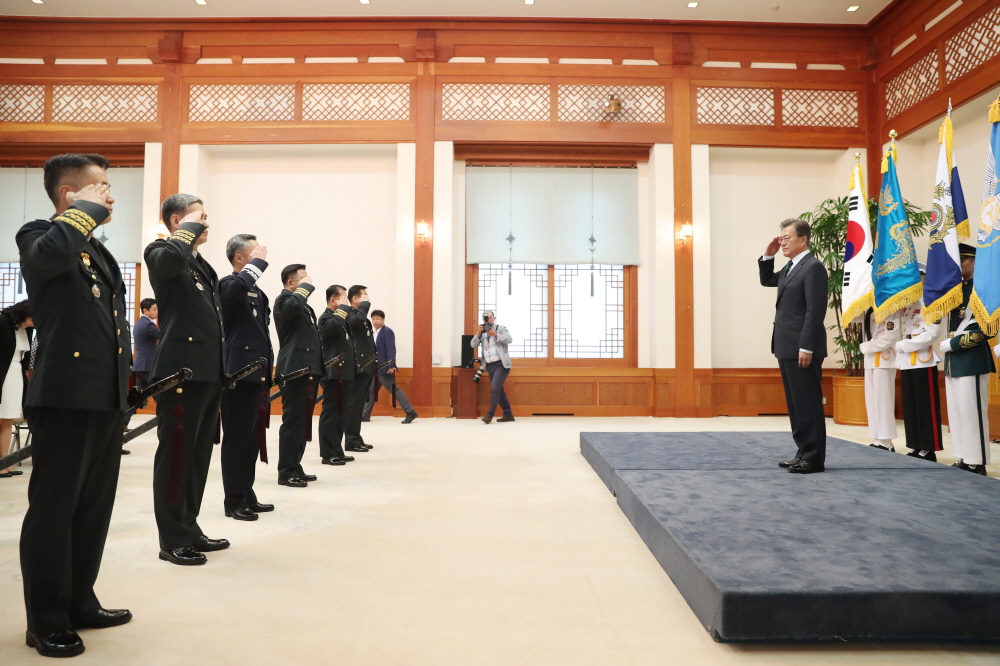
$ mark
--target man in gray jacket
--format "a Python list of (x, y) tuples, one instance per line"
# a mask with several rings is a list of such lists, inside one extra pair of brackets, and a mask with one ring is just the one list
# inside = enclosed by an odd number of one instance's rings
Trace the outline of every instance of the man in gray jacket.
[(483, 322), (471, 342), (473, 349), (482, 345), (482, 360), (490, 377), (491, 391), (491, 398), (489, 410), (482, 419), (487, 424), (491, 422), (498, 405), (502, 408), (504, 414), (497, 422), (515, 421), (509, 401), (504, 390), (504, 384), (510, 372), (511, 362), (508, 353), (508, 345), (512, 342), (512, 338), (506, 328), (495, 324), (495, 317), (493, 311), (484, 311)]

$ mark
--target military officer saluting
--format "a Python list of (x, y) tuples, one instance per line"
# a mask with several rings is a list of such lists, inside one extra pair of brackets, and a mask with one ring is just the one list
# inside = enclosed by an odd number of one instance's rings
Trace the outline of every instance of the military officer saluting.
[(892, 315), (884, 321), (879, 322), (874, 319), (873, 310), (869, 309), (864, 315), (863, 326), (864, 341), (860, 345), (860, 349), (865, 355), (865, 393), (869, 435), (872, 440), (871, 446), (889, 451), (894, 451), (892, 440), (897, 436), (895, 413), (895, 344), (899, 339), (900, 329), (898, 312)]
[(263, 357), (267, 362), (264, 367), (241, 380), (231, 389), (223, 392), (221, 403), (223, 430), (221, 457), (222, 475), (225, 494), (224, 506), (225, 516), (246, 521), (256, 520), (259, 513), (273, 511), (274, 505), (260, 503), (253, 488), (257, 456), (267, 463), (266, 434), (270, 410), (271, 371), (273, 360), (269, 331), (271, 313), (268, 299), (257, 283), (267, 268), (267, 248), (259, 244), (255, 235), (237, 234), (226, 243), (226, 254), (234, 271), (220, 280), (219, 286), (226, 343), (226, 372), (233, 374)]
[(364, 405), (371, 392), (378, 368), (376, 345), (371, 322), (367, 316), (371, 306), (366, 287), (361, 285), (353, 285), (348, 291), (348, 304), (342, 304), (337, 309), (347, 313), (346, 321), (354, 348), (357, 378), (349, 399), (350, 406), (345, 425), (345, 450), (355, 452), (365, 452), (375, 447), (364, 442), (360, 432), (363, 415)]
[(953, 455), (960, 460), (952, 466), (986, 476), (985, 465), (990, 463), (988, 411), (988, 380), (995, 367), (988, 339), (973, 315), (969, 303), (973, 285), (972, 279), (975, 265), (976, 247), (961, 243), (959, 247), (963, 280), (963, 304), (948, 314), (948, 337), (940, 342), (940, 350), (944, 355), (944, 366), (950, 432), (952, 436)]
[(44, 166), (44, 186), (57, 211), (51, 219), (27, 222), (15, 236), (39, 342), (33, 373), (24, 397), (24, 412), (33, 437), (33, 465), (20, 541), (20, 558), (27, 618), (26, 644), (45, 657), (70, 657), (85, 651), (76, 629), (110, 627), (128, 622), (132, 616), (128, 610), (104, 610), (94, 591), (112, 513), (118, 479), (131, 354), (130, 326), (125, 316), (125, 288), (116, 259), (91, 233), (101, 224), (110, 221), (114, 202), (107, 176), (108, 161), (101, 155), (64, 154), (49, 159)]
[(224, 377), (225, 345), (217, 274), (197, 250), (207, 240), (208, 222), (202, 201), (193, 195), (176, 194), (166, 198), (161, 206), (162, 221), (172, 235), (166, 239), (157, 239), (145, 248), (144, 258), (157, 299), (162, 337), (151, 373), (151, 380), (165, 378), (186, 367), (193, 372), (193, 379), (184, 383), (180, 389), (160, 393), (156, 403), (159, 442), (154, 461), (153, 480), (154, 510), (160, 541), (160, 559), (179, 565), (200, 565), (206, 562), (205, 552), (226, 548), (231, 544), (225, 539), (209, 539), (196, 522), (201, 507), (213, 445), (219, 433), (219, 406)]
[(315, 314), (307, 301), (315, 289), (304, 264), (291, 264), (282, 269), (281, 278), (284, 288), (275, 300), (274, 315), (280, 346), (276, 368), (277, 373), (286, 374), (311, 367), (315, 372), (286, 381), (282, 389), (282, 423), (279, 433), (278, 483), (290, 487), (305, 487), (317, 477), (305, 473), (301, 465), (307, 440), (311, 440), (311, 422), (316, 393), (323, 366), (322, 347)]
[(323, 346), (323, 356), (324, 364), (343, 354), (342, 359), (326, 368), (321, 384), (323, 388), (324, 398), (319, 424), (320, 452), (323, 464), (343, 465), (355, 459), (345, 454), (343, 444), (351, 404), (350, 398), (353, 394), (357, 378), (354, 347), (346, 320), (348, 315), (346, 288), (340, 285), (331, 285), (326, 291), (327, 307), (317, 323)]

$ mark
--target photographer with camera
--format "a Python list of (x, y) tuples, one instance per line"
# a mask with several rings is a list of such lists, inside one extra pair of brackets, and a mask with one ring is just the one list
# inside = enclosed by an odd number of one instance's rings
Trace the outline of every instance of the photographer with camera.
[(473, 349), (482, 345), (482, 362), (490, 376), (491, 392), (490, 407), (482, 419), (484, 423), (490, 423), (499, 404), (504, 414), (497, 422), (506, 422), (515, 420), (504, 388), (504, 384), (510, 372), (511, 362), (508, 353), (508, 345), (512, 342), (512, 338), (506, 328), (495, 324), (495, 317), (493, 311), (484, 311), (483, 316), (483, 323), (478, 327), (478, 331), (471, 341)]

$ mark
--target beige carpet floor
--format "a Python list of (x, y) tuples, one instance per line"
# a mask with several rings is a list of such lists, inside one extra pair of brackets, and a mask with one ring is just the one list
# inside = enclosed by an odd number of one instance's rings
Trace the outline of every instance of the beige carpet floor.
[[(345, 467), (321, 466), (315, 444), (309, 446), (304, 466), (320, 478), (304, 490), (277, 486), (275, 467), (258, 464), (257, 495), (278, 508), (251, 524), (224, 518), (218, 453), (213, 461), (200, 524), (209, 536), (230, 538), (232, 548), (210, 555), (207, 566), (186, 568), (159, 561), (150, 489), (155, 436), (148, 434), (130, 444), (132, 455), (125, 457), (98, 592), (106, 607), (130, 607), (136, 619), (124, 627), (80, 632), (88, 649), (73, 664), (184, 665), (189, 664), (386, 666), (789, 665), (866, 664), (909, 666), (1000, 663), (1000, 646), (948, 645), (723, 645), (712, 641), (619, 509), (615, 501), (579, 453), (579, 431), (787, 430), (787, 419), (774, 417), (697, 420), (637, 418), (520, 418), (514, 423), (421, 419), (405, 427), (386, 416), (365, 425), (364, 436), (377, 448)], [(23, 477), (0, 480), (0, 666), (44, 662), (23, 643), (24, 615), (17, 546), (29, 468)], [(830, 425), (830, 435), (865, 443), (865, 429)], [(271, 427), (269, 442), (273, 460), (277, 457), (277, 427)], [(940, 561), (941, 576), (948, 576), (948, 561)]]

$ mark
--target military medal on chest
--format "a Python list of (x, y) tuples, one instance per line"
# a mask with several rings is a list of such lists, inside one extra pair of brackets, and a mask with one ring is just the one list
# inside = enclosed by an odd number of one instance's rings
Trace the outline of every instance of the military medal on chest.
[(258, 315), (258, 313), (256, 309), (254, 307), (253, 312), (253, 316), (256, 318)]
[(99, 286), (95, 284), (95, 285), (92, 286), (92, 292), (95, 297), (98, 298), (101, 296), (101, 292)]
[(83, 264), (89, 268), (91, 265), (91, 259), (90, 255), (86, 252), (81, 252), (80, 254)]

